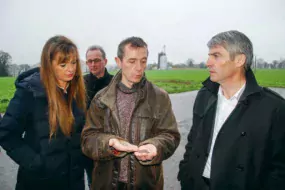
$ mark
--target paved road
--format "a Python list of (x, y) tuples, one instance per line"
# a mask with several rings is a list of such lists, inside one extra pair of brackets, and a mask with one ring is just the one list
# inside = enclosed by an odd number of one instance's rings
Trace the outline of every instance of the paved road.
[[(171, 94), (170, 96), (174, 112), (179, 125), (179, 130), (181, 134), (182, 139), (180, 144), (175, 153), (172, 157), (165, 161), (164, 162), (165, 187), (164, 189), (169, 190), (179, 190), (180, 186), (176, 178), (178, 170), (178, 166), (179, 162), (183, 157), (184, 149), (189, 131), (192, 124), (192, 110), (195, 98), (197, 94), (197, 91), (191, 91), (193, 92), (188, 92), (177, 94)], [(16, 180), (16, 176), (17, 166), (14, 162), (9, 159), (2, 150), (2, 153), (0, 153), (0, 190), (10, 190), (14, 189)], [(285, 99), (285, 89), (272, 89), (281, 94)]]

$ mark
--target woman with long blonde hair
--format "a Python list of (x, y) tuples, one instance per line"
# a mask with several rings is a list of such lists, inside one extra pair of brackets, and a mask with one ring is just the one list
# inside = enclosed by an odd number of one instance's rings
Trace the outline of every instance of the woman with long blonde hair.
[(84, 163), (86, 158), (82, 153), (80, 147), (80, 140), (81, 132), (85, 122), (86, 96), (78, 51), (76, 45), (70, 40), (63, 36), (54, 36), (47, 41), (43, 48), (41, 58), (41, 66), (22, 73), (17, 79), (15, 83), (16, 87), (16, 91), (13, 98), (10, 102), (2, 121), (0, 125), (0, 145), (5, 149), (7, 153), (19, 166), (17, 179), (16, 190), (72, 190), (84, 190)]

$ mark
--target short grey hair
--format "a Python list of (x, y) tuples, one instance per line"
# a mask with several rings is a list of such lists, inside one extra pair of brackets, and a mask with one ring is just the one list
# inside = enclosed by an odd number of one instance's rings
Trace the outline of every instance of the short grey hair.
[(244, 54), (246, 57), (246, 59), (244, 67), (246, 70), (251, 66), (253, 59), (253, 47), (252, 43), (248, 37), (244, 34), (238, 31), (234, 30), (230, 30), (230, 31), (223, 32), (218, 34), (211, 38), (211, 39), (207, 44), (208, 47), (211, 48), (217, 45), (219, 45), (223, 47), (229, 52), (231, 60), (233, 60), (237, 54)]
[(87, 57), (87, 53), (90, 51), (99, 50), (101, 52), (103, 59), (106, 59), (106, 54), (104, 50), (101, 46), (97, 45), (93, 45), (89, 47), (86, 52), (86, 59)]

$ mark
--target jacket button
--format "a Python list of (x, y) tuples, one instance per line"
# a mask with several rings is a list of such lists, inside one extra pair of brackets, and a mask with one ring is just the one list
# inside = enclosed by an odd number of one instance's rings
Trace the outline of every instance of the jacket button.
[(242, 137), (246, 136), (246, 132), (242, 131), (244, 132), (241, 132), (241, 136), (244, 136)]
[(66, 175), (66, 172), (62, 172), (61, 174), (62, 176)]
[(198, 154), (197, 153), (196, 158), (200, 158), (200, 155)]
[(235, 168), (239, 171), (244, 171), (244, 167), (241, 165), (239, 165)]

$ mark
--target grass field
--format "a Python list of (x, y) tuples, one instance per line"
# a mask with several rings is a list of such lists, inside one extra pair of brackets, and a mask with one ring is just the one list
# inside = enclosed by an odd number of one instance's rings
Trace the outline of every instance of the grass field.
[(205, 80), (208, 76), (208, 74), (207, 70), (201, 69), (197, 69), (195, 70), (155, 70), (147, 71), (146, 74), (147, 78), (155, 84), (160, 87), (164, 89), (169, 93), (176, 93), (195, 90), (199, 89), (202, 85), (201, 82)]
[[(148, 79), (160, 87), (164, 89), (169, 93), (176, 93), (195, 90), (200, 89), (202, 85), (201, 83), (210, 75), (206, 69), (192, 69), (190, 70), (176, 70), (160, 71), (156, 70), (148, 71), (146, 73)], [(258, 70), (254, 71), (258, 82), (261, 86), (270, 87), (280, 87), (285, 88), (285, 69), (281, 70), (267, 70)]]
[[(158, 86), (164, 89), (169, 93), (176, 93), (190, 91), (199, 89), (202, 86), (200, 82), (204, 81), (209, 75), (206, 69), (190, 69), (188, 70), (169, 70), (165, 71), (161, 70), (155, 70), (147, 71), (146, 75), (148, 79)], [(285, 69), (281, 70), (256, 70), (255, 73), (258, 82), (261, 86), (272, 87), (278, 87), (285, 88)], [(9, 77), (2, 77), (0, 80), (0, 113), (4, 113), (10, 100), (13, 96), (15, 89), (14, 84), (15, 78)]]
[(12, 98), (15, 91), (15, 87), (14, 84), (15, 78), (11, 77), (0, 77), (0, 113), (1, 113), (5, 112), (6, 108), (8, 105), (10, 99)]

